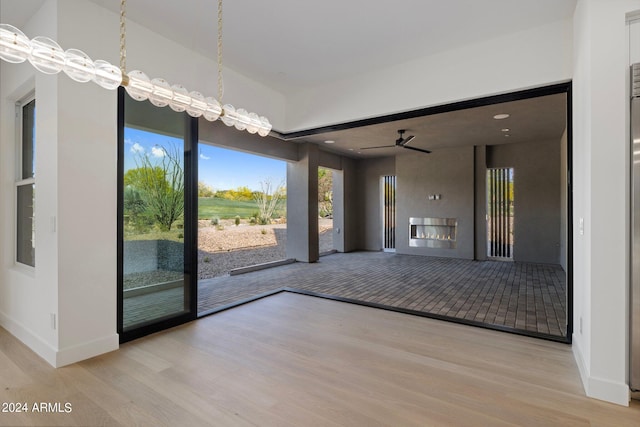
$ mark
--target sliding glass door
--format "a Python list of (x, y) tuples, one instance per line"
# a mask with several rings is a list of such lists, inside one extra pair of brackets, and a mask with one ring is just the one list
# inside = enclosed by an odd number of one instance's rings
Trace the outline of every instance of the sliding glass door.
[(147, 102), (135, 102), (122, 89), (119, 94), (119, 279), (119, 331), (122, 342), (196, 318), (196, 282), (193, 251), (195, 247), (194, 219), (192, 190), (194, 186), (189, 177), (196, 176), (191, 152), (197, 139), (197, 123), (186, 114), (158, 108)]

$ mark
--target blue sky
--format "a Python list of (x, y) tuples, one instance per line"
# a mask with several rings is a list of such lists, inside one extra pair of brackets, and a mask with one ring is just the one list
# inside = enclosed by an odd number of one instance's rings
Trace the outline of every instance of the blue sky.
[[(234, 189), (244, 185), (252, 190), (260, 190), (260, 182), (269, 179), (274, 187), (281, 183), (285, 184), (286, 176), (286, 162), (227, 149), (220, 148), (199, 143), (199, 180), (211, 186), (216, 190)], [(167, 146), (172, 144), (178, 147), (182, 147), (182, 139), (152, 133), (137, 129), (125, 128), (125, 171), (136, 166), (135, 161), (136, 154), (146, 153), (150, 156), (160, 158), (164, 153), (156, 147), (160, 145)]]

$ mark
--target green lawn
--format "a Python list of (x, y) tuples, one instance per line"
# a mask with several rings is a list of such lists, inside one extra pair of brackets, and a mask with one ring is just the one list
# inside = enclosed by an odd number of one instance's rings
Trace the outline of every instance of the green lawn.
[(250, 218), (259, 211), (256, 204), (254, 201), (239, 201), (216, 198), (199, 198), (198, 213), (198, 219), (210, 219), (217, 217), (220, 219), (232, 219), (239, 215), (241, 218), (246, 219)]

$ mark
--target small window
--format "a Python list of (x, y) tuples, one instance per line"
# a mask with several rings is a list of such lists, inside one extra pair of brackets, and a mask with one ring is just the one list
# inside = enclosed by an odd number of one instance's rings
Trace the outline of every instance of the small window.
[(35, 167), (36, 150), (35, 125), (36, 103), (32, 97), (18, 104), (17, 114), (18, 120), (18, 149), (19, 156), (16, 189), (16, 262), (28, 266), (35, 267)]

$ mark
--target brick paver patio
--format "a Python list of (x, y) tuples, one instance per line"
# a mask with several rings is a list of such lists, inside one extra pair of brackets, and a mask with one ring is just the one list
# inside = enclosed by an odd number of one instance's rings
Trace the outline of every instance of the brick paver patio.
[[(357, 252), (343, 254), (339, 253), (321, 257), (318, 263), (296, 263), (239, 275), (200, 280), (198, 284), (198, 313), (204, 314), (262, 294), (288, 288), (398, 309), (408, 310), (469, 322), (514, 329), (522, 332), (560, 337), (566, 336), (566, 274), (560, 266), (556, 265), (492, 261), (481, 261), (402, 255), (379, 252)], [(125, 299), (125, 310), (132, 324), (152, 313), (178, 309), (182, 302), (180, 288), (155, 293), (152, 299), (149, 295)]]

